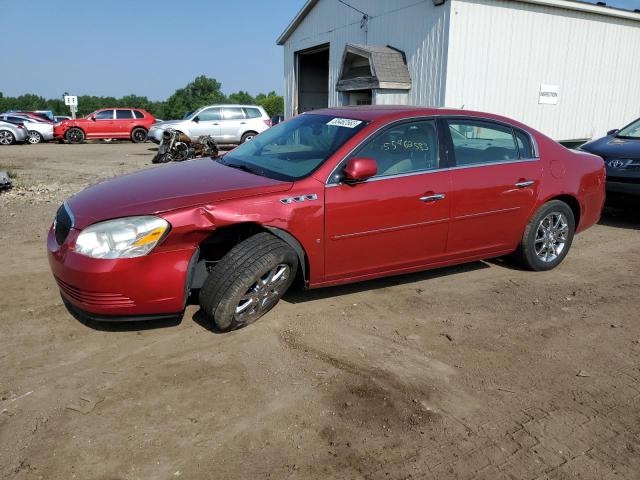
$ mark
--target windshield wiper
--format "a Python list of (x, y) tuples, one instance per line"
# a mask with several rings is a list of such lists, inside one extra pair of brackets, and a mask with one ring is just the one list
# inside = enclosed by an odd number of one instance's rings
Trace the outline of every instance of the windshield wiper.
[(224, 161), (220, 158), (219, 162), (224, 165), (229, 167), (238, 169), (250, 173), (261, 176), (264, 176), (264, 172), (262, 169), (254, 168), (244, 164), (232, 163)]

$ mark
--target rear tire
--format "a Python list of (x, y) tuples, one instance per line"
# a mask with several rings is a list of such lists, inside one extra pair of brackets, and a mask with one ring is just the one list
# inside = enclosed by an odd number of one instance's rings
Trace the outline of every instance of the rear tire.
[(83, 142), (85, 138), (85, 134), (80, 128), (72, 127), (65, 134), (65, 138), (69, 144), (78, 144)]
[(12, 145), (16, 140), (14, 135), (11, 131), (5, 130), (0, 130), (0, 145)]
[(255, 132), (247, 132), (243, 134), (241, 138), (241, 144), (251, 140), (256, 136), (259, 135)]
[(298, 259), (294, 250), (281, 240), (268, 232), (257, 234), (243, 241), (230, 250), (215, 266), (201, 288), (199, 299), (200, 305), (207, 318), (221, 331), (229, 331), (249, 325), (265, 314), (276, 305), (295, 279), (298, 266)]
[(131, 139), (133, 143), (142, 143), (146, 141), (147, 139), (147, 130), (141, 127), (137, 127), (132, 130), (131, 135)]
[(27, 142), (31, 144), (37, 144), (42, 142), (43, 141), (43, 137), (42, 136), (39, 132), (35, 131), (29, 131), (28, 134)]
[(572, 243), (575, 231), (575, 218), (572, 210), (567, 204), (559, 200), (552, 200), (541, 206), (533, 216), (526, 227), (520, 244), (513, 256), (518, 263), (529, 270), (538, 271), (544, 271), (553, 269), (561, 263), (567, 255)]

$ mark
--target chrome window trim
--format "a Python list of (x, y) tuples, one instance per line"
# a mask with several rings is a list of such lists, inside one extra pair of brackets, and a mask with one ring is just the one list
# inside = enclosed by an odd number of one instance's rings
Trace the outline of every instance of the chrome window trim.
[[(354, 182), (354, 184), (359, 184), (373, 182), (383, 180), (420, 175), (432, 174), (433, 173), (474, 168), (486, 167), (504, 164), (523, 163), (539, 161), (539, 158), (534, 158), (532, 159), (522, 159), (499, 161), (494, 162), (450, 167), (427, 170), (423, 170), (399, 174), (379, 177), (373, 177), (361, 182)], [(325, 188), (329, 188), (339, 186), (344, 184), (344, 182), (340, 183), (335, 183), (325, 184)]]
[(526, 159), (503, 160), (487, 163), (481, 163), (468, 165), (417, 171), (393, 175), (377, 177), (373, 177), (364, 181), (358, 183), (364, 183), (392, 178), (396, 178), (452, 170), (481, 167), (511, 163), (522, 163), (540, 160), (538, 146), (534, 137), (529, 131), (502, 121), (480, 116), (472, 116), (461, 114), (445, 114), (437, 115), (421, 115), (410, 117), (406, 117), (381, 126), (376, 129), (369, 135), (362, 140), (353, 148), (349, 151), (330, 173), (325, 182), (326, 187), (338, 186), (342, 183), (330, 181), (332, 177), (336, 172), (343, 161), (349, 157), (366, 142), (383, 129), (390, 126), (407, 121), (416, 120), (432, 120), (454, 118), (467, 119), (471, 120), (476, 119), (491, 122), (524, 132), (530, 139), (534, 158)]
[(529, 131), (522, 128), (500, 120), (493, 119), (488, 117), (480, 116), (472, 116), (461, 114), (450, 114), (446, 115), (438, 115), (438, 119), (439, 118), (446, 120), (449, 118), (454, 118), (458, 119), (471, 120), (478, 119), (482, 121), (490, 122), (524, 132), (528, 136), (531, 143), (533, 158), (531, 159), (516, 159), (519, 160), (535, 160), (539, 159), (539, 152), (537, 143), (533, 135)]

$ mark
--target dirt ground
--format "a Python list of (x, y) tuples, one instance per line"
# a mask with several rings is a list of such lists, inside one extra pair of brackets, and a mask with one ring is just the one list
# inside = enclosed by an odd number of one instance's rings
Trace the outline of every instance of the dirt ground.
[(84, 325), (65, 312), (45, 256), (45, 234), (60, 202), (86, 185), (119, 174), (151, 166), (152, 144), (105, 143), (0, 147), (0, 170), (7, 166), (17, 174), (15, 189), (0, 194), (0, 479), (79, 479), (84, 480), (185, 479), (639, 479), (640, 467), (640, 212), (607, 210), (600, 224), (577, 237), (568, 257), (558, 269), (545, 273), (527, 273), (497, 260), (311, 292), (293, 291), (268, 315), (249, 328), (227, 334), (210, 332), (191, 305), (180, 324)]

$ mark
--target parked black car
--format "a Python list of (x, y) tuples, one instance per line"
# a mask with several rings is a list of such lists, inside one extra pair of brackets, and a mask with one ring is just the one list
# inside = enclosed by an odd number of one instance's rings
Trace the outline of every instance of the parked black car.
[(278, 114), (271, 117), (271, 122), (273, 127), (274, 126), (279, 123), (283, 121), (284, 121), (284, 117), (282, 114)]
[(588, 152), (601, 156), (605, 161), (607, 177), (606, 184), (607, 193), (640, 195), (640, 118), (621, 129), (610, 130), (605, 137), (584, 144), (580, 148)]

